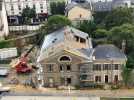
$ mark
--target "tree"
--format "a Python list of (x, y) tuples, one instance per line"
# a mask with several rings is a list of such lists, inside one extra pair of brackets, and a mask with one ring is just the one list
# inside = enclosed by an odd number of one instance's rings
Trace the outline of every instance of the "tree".
[(60, 15), (65, 15), (65, 2), (51, 2), (50, 4), (51, 14), (53, 15), (62, 14)]
[(125, 41), (126, 43), (126, 52), (127, 54), (131, 52), (133, 52), (134, 48), (134, 26), (130, 24), (124, 24), (124, 25), (113, 27), (110, 31), (109, 40), (110, 40), (117, 46), (121, 48), (122, 44), (122, 41)]
[(91, 36), (93, 36), (92, 32), (93, 34), (94, 30), (95, 32), (96, 26), (94, 22), (89, 20), (90, 21), (86, 21), (80, 22), (80, 24), (76, 26), (76, 27), (82, 31), (87, 33)]
[(134, 69), (134, 52), (133, 52), (129, 54), (128, 57), (126, 65), (127, 69), (128, 68)]
[(105, 11), (101, 12), (94, 12), (93, 17), (94, 15), (94, 20), (97, 25), (101, 25), (100, 24), (102, 25), (105, 18), (109, 13), (108, 11)]
[(44, 24), (39, 30), (41, 32), (39, 33), (48, 34), (63, 27), (69, 25), (71, 25), (71, 21), (66, 17), (61, 15), (56, 15), (49, 17), (47, 22), (45, 23)]
[(22, 12), (22, 16), (24, 20), (25, 25), (26, 24), (31, 23), (31, 19), (35, 17), (36, 17), (36, 12), (34, 8), (27, 7), (25, 8), (24, 8)]
[(103, 23), (105, 24), (105, 27), (109, 29), (114, 26), (119, 26), (126, 23), (133, 23), (134, 18), (133, 13), (134, 12), (133, 8), (122, 7), (118, 7), (120, 8), (112, 9), (114, 10), (110, 12), (105, 18)]
[(109, 35), (110, 34), (109, 31), (108, 31), (105, 29), (97, 29), (94, 33), (94, 38), (107, 38)]
[(131, 82), (131, 78), (130, 80), (131, 77), (131, 74), (132, 70), (131, 69), (126, 67), (127, 66), (123, 66), (123, 70), (122, 74), (123, 80), (125, 84), (125, 86), (129, 86)]

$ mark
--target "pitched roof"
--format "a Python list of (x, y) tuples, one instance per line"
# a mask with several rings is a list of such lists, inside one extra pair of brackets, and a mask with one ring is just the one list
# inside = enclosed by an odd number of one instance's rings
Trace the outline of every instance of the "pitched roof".
[(112, 9), (112, 2), (111, 1), (107, 2), (102, 2), (101, 1), (93, 3), (93, 7), (94, 11), (111, 11)]
[(67, 12), (73, 8), (77, 6), (85, 9), (90, 10), (91, 8), (90, 3), (79, 3), (73, 2), (71, 3), (66, 6), (66, 10)]
[(106, 44), (104, 45), (100, 45), (96, 47), (94, 51), (93, 56), (95, 56), (95, 59), (126, 59), (126, 57), (124, 53), (119, 50), (116, 46), (110, 44)]
[(42, 48), (46, 48), (54, 45), (64, 41), (64, 37), (65, 33), (64, 35), (65, 31), (69, 31), (67, 32), (72, 33), (77, 36), (84, 38), (88, 37), (88, 34), (79, 30), (69, 26), (65, 26), (67, 27), (64, 27), (54, 32), (49, 34), (50, 35), (45, 36), (44, 42)]

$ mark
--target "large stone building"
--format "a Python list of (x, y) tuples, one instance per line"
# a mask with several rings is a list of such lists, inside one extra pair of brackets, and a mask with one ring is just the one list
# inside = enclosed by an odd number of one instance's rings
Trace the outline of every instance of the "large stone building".
[[(34, 8), (36, 12), (37, 16), (39, 20), (40, 21), (45, 20), (45, 19), (47, 16), (47, 0), (5, 0), (6, 10), (8, 17), (9, 23), (16, 24), (22, 23), (22, 18), (21, 16), (23, 9), (27, 7)], [(36, 22), (37, 20), (35, 19), (34, 21)]]
[(6, 12), (5, 8), (5, 4), (4, 4), (3, 0), (0, 0), (0, 37), (7, 36), (9, 34), (8, 25)]
[(51, 86), (49, 87), (58, 86), (65, 86), (69, 85), (74, 86), (88, 86), (91, 84), (98, 84), (96, 83), (102, 84), (109, 83), (118, 82), (122, 80), (122, 78), (121, 74), (123, 65), (125, 65), (126, 61), (127, 60), (125, 55), (116, 47), (112, 45), (104, 45), (93, 48), (92, 45), (91, 38), (87, 35), (89, 34), (80, 31), (72, 27), (67, 26), (65, 27), (60, 29), (46, 36), (43, 44), (41, 50), (40, 54), (37, 61), (40, 65), (40, 69), (38, 73), (38, 79), (40, 83), (44, 86)]

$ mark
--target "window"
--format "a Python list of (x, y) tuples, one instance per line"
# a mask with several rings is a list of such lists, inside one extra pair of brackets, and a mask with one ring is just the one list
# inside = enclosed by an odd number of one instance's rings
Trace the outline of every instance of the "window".
[(67, 78), (67, 85), (71, 84), (71, 78)]
[(11, 10), (14, 10), (14, 8), (12, 4), (11, 6)]
[(95, 82), (101, 82), (101, 76), (95, 76)]
[(114, 65), (114, 70), (118, 70), (119, 69), (119, 65), (117, 64)]
[(87, 75), (82, 75), (81, 78), (81, 80), (86, 80), (87, 79)]
[(93, 65), (93, 70), (96, 71), (101, 71), (101, 64), (97, 64)]
[(119, 82), (118, 81), (118, 75), (115, 75), (114, 80), (115, 83)]
[(103, 70), (111, 70), (111, 64), (104, 64), (103, 66)]
[(64, 65), (62, 63), (60, 66), (60, 71), (64, 71)]
[(85, 39), (81, 38), (80, 39), (80, 43), (85, 43), (87, 41)]
[(53, 72), (53, 64), (47, 64), (47, 71), (49, 72)]
[(71, 65), (66, 65), (67, 71), (71, 71)]
[(40, 9), (43, 9), (43, 4), (40, 4)]
[(77, 36), (75, 36), (75, 40), (78, 42), (79, 41), (79, 37)]
[(108, 83), (108, 75), (105, 75), (105, 83)]
[(19, 5), (18, 4), (18, 9), (21, 10), (21, 6)]
[(70, 63), (71, 59), (69, 56), (63, 56), (58, 60), (61, 61), (69, 61)]

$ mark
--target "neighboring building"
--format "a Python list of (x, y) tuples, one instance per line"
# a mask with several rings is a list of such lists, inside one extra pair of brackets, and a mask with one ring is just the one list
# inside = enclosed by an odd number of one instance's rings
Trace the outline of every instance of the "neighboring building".
[(7, 36), (9, 34), (8, 25), (6, 12), (5, 8), (5, 4), (4, 4), (3, 0), (1, 0), (0, 3), (0, 37)]
[(123, 52), (113, 45), (100, 45), (98, 46), (94, 49), (93, 58), (94, 65), (93, 63), (94, 78), (95, 82), (100, 83), (116, 83), (122, 80), (122, 67), (125, 66), (127, 59)]
[[(9, 23), (12, 23), (17, 24), (22, 23), (22, 19), (21, 15), (24, 8), (28, 7), (36, 9), (35, 10), (37, 15), (37, 19), (39, 19), (38, 21), (46, 20), (45, 19), (47, 16), (47, 0), (5, 0), (6, 9), (8, 17)], [(35, 19), (34, 21), (36, 22), (37, 20)]]
[(130, 8), (131, 6), (133, 9), (134, 5), (134, 0), (99, 0), (101, 1), (93, 2), (92, 1), (93, 8), (95, 12), (99, 12), (110, 11), (115, 8), (120, 7), (126, 7)]
[(68, 18), (69, 19), (75, 24), (76, 23), (86, 20), (92, 20), (93, 16), (92, 15), (91, 7), (90, 3), (80, 3), (82, 4), (75, 3), (71, 3), (67, 5), (66, 10), (66, 15)]
[(0, 60), (5, 60), (17, 57), (18, 55), (18, 53), (17, 48), (2, 48), (4, 49), (0, 49)]
[(126, 7), (131, 8), (129, 7), (134, 7), (134, 1), (132, 0), (113, 0), (113, 8), (122, 7)]
[[(40, 54), (37, 61), (39, 64), (40, 69), (38, 72), (38, 79), (41, 85), (44, 86), (48, 87), (67, 86), (69, 85), (74, 86), (88, 86), (92, 84), (100, 83), (102, 84), (114, 82), (110, 77), (114, 78), (117, 82), (122, 80), (121, 74), (122, 70), (122, 65), (125, 65), (126, 61), (126, 57), (119, 49), (112, 45), (100, 46), (97, 47), (93, 49), (92, 46), (91, 38), (89, 38), (88, 34), (78, 30), (72, 27), (67, 26), (65, 27), (60, 29), (46, 36), (43, 44), (41, 50)], [(99, 67), (101, 63), (101, 66), (105, 65), (104, 68), (105, 68), (103, 71), (103, 67)]]
[(97, 1), (99, 2), (94, 2), (92, 3), (93, 7), (93, 9), (95, 12), (99, 12), (110, 11), (112, 10), (112, 2), (111, 1), (107, 1), (103, 2), (101, 1)]
[(86, 0), (71, 0), (71, 2), (82, 3), (84, 3), (88, 1)]

